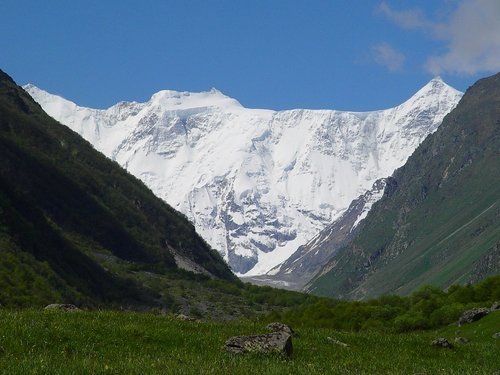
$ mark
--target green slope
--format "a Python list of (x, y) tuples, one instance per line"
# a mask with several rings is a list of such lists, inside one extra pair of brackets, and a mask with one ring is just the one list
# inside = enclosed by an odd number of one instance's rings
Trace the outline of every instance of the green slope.
[(310, 283), (309, 290), (320, 295), (354, 298), (366, 298), (388, 293), (407, 294), (422, 284), (430, 284), (443, 288), (452, 284), (478, 280), (488, 275), (500, 272), (500, 74), (479, 81), (468, 90), (456, 108), (444, 120), (437, 132), (427, 138), (408, 160), (404, 166), (396, 171), (390, 181), (383, 197), (373, 208), (361, 225), (359, 233), (352, 243), (338, 253)]
[(215, 277), (232, 281), (236, 280), (217, 252), (211, 249), (195, 232), (194, 228), (184, 217), (158, 198), (139, 181), (113, 162), (101, 155), (75, 133), (53, 120), (7, 75), (0, 70), (0, 304), (25, 304), (64, 300), (90, 304), (101, 303), (150, 303), (155, 296), (134, 282), (117, 276), (100, 265), (98, 259), (114, 259), (125, 262), (135, 269), (161, 273), (177, 269), (173, 254), (190, 259)]

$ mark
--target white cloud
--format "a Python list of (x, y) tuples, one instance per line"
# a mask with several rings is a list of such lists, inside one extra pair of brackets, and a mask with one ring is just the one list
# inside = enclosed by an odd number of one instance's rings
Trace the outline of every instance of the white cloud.
[(433, 24), (427, 20), (424, 15), (420, 9), (414, 9), (399, 11), (393, 9), (385, 2), (383, 2), (378, 5), (377, 10), (399, 26), (406, 29), (413, 29), (429, 27)]
[(402, 69), (405, 60), (405, 56), (400, 52), (393, 48), (390, 44), (384, 42), (372, 46), (372, 57), (376, 63), (385, 67), (391, 71), (397, 71)]
[(495, 72), (500, 71), (500, 0), (459, 0), (458, 5), (445, 22), (440, 23), (429, 21), (419, 9), (396, 11), (384, 2), (379, 5), (377, 9), (388, 18), (399, 26), (406, 29), (418, 29), (429, 33), (435, 39), (442, 40), (445, 44), (445, 49), (443, 53), (429, 56), (424, 67), (433, 74), (449, 73), (471, 75), (481, 72)]
[(443, 28), (440, 37), (447, 42), (447, 50), (444, 54), (431, 56), (426, 63), (426, 68), (434, 74), (445, 72), (460, 74), (474, 74), (481, 71), (492, 72), (500, 71), (500, 0), (463, 0), (448, 22)]

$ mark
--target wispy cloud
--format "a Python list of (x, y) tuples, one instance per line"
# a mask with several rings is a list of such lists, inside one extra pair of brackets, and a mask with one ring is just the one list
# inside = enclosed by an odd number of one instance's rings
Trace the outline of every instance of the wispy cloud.
[(405, 60), (405, 56), (394, 48), (389, 44), (385, 42), (374, 45), (371, 50), (373, 59), (376, 63), (385, 67), (391, 71), (397, 71), (402, 69)]
[(434, 74), (438, 74), (442, 72), (448, 72), (462, 74), (474, 74), (481, 71), (495, 72), (500, 70), (500, 0), (463, 0), (452, 15), (448, 23), (442, 28), (442, 32), (439, 36), (447, 42), (448, 49), (444, 54), (431, 56), (427, 61), (426, 68)]
[(428, 21), (425, 17), (423, 13), (420, 9), (414, 9), (404, 10), (400, 11), (392, 9), (386, 2), (382, 2), (377, 6), (376, 10), (385, 16), (399, 26), (405, 29), (412, 29), (432, 27), (432, 23)]
[(425, 63), (425, 69), (434, 74), (449, 73), (470, 75), (480, 72), (493, 72), (500, 71), (500, 0), (460, 0), (457, 6), (445, 22), (433, 22), (425, 17), (422, 11), (418, 9), (404, 10), (400, 11), (392, 9), (386, 2), (379, 4), (377, 10), (400, 27), (404, 29), (418, 29), (436, 39), (441, 40), (445, 43), (445, 51), (440, 54), (430, 55)]

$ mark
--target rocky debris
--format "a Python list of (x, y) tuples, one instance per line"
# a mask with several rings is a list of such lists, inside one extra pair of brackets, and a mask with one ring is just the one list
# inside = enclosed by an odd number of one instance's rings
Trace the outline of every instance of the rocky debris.
[(495, 301), (492, 305), (490, 309), (490, 311), (500, 310), (500, 301)]
[(225, 350), (232, 353), (245, 353), (249, 352), (266, 353), (276, 353), (285, 355), (291, 358), (293, 350), (292, 343), (292, 338), (290, 334), (283, 332), (275, 332), (262, 335), (240, 336), (235, 336), (228, 339), (225, 344)]
[(494, 334), (491, 336), (495, 339), (499, 339), (500, 337), (500, 332), (498, 332)]
[(454, 339), (454, 343), (459, 344), (464, 344), (469, 342), (470, 341), (466, 338), (461, 336), (459, 336)]
[(272, 332), (283, 332), (288, 334), (292, 336), (296, 336), (295, 332), (291, 327), (286, 324), (278, 322), (272, 322), (266, 326), (266, 329)]
[(338, 345), (344, 347), (349, 347), (349, 345), (336, 339), (331, 337), (327, 337), (327, 340), (335, 344), (336, 345)]
[(436, 340), (432, 341), (431, 345), (444, 348), (453, 349), (453, 345), (445, 338), (437, 338)]
[(195, 318), (191, 317), (181, 313), (179, 314), (177, 314), (176, 317), (178, 320), (189, 321), (194, 321), (192, 322), (199, 321)]
[(43, 309), (48, 310), (56, 310), (72, 312), (75, 311), (80, 311), (80, 309), (76, 306), (72, 304), (49, 304)]
[(468, 310), (464, 312), (461, 316), (458, 321), (458, 325), (460, 326), (464, 324), (471, 323), (480, 319), (487, 315), (490, 311), (488, 308), (476, 308), (474, 309)]

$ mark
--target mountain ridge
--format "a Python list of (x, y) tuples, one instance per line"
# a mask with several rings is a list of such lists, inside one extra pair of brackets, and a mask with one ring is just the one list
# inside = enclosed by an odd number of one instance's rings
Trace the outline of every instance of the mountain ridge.
[(0, 298), (12, 304), (14, 299), (32, 301), (37, 292), (55, 299), (89, 304), (106, 303), (142, 303), (151, 305), (158, 296), (137, 282), (118, 276), (104, 267), (97, 259), (104, 258), (132, 266), (139, 270), (159, 272), (178, 271), (176, 257), (188, 258), (213, 277), (236, 281), (235, 277), (222, 260), (195, 232), (194, 227), (181, 215), (152, 193), (141, 181), (129, 174), (116, 163), (103, 156), (77, 134), (48, 116), (36, 102), (5, 73), (0, 71), (0, 236), (2, 258), (0, 268), (12, 268), (13, 272), (3, 274), (2, 285), (12, 289), (8, 298), (0, 292)]
[[(329, 110), (300, 110), (276, 111), (244, 108), (236, 101), (216, 91), (195, 94), (161, 90), (145, 103), (120, 103), (104, 111), (82, 108), (30, 86), (25, 87), (48, 113), (80, 134), (98, 149), (145, 182), (154, 192), (188, 217), (202, 237), (214, 248), (220, 251), (235, 272), (247, 275), (263, 274), (283, 261), (347, 209), (351, 201), (371, 188), (374, 181), (390, 175), (394, 169), (402, 164), (417, 145), (438, 127), (443, 117), (456, 103), (461, 94), (438, 79), (433, 79), (408, 100), (395, 108), (365, 113)], [(215, 105), (207, 105), (206, 97), (216, 97)]]
[(347, 298), (370, 298), (387, 293), (407, 294), (424, 283), (443, 288), (453, 284), (475, 281), (500, 271), (500, 263), (496, 262), (500, 253), (500, 145), (500, 73), (480, 80), (469, 88), (455, 109), (446, 116), (442, 125), (419, 146), (405, 164), (388, 179), (383, 198), (374, 205), (363, 222), (356, 238), (336, 255), (311, 282), (308, 290), (318, 294)]

